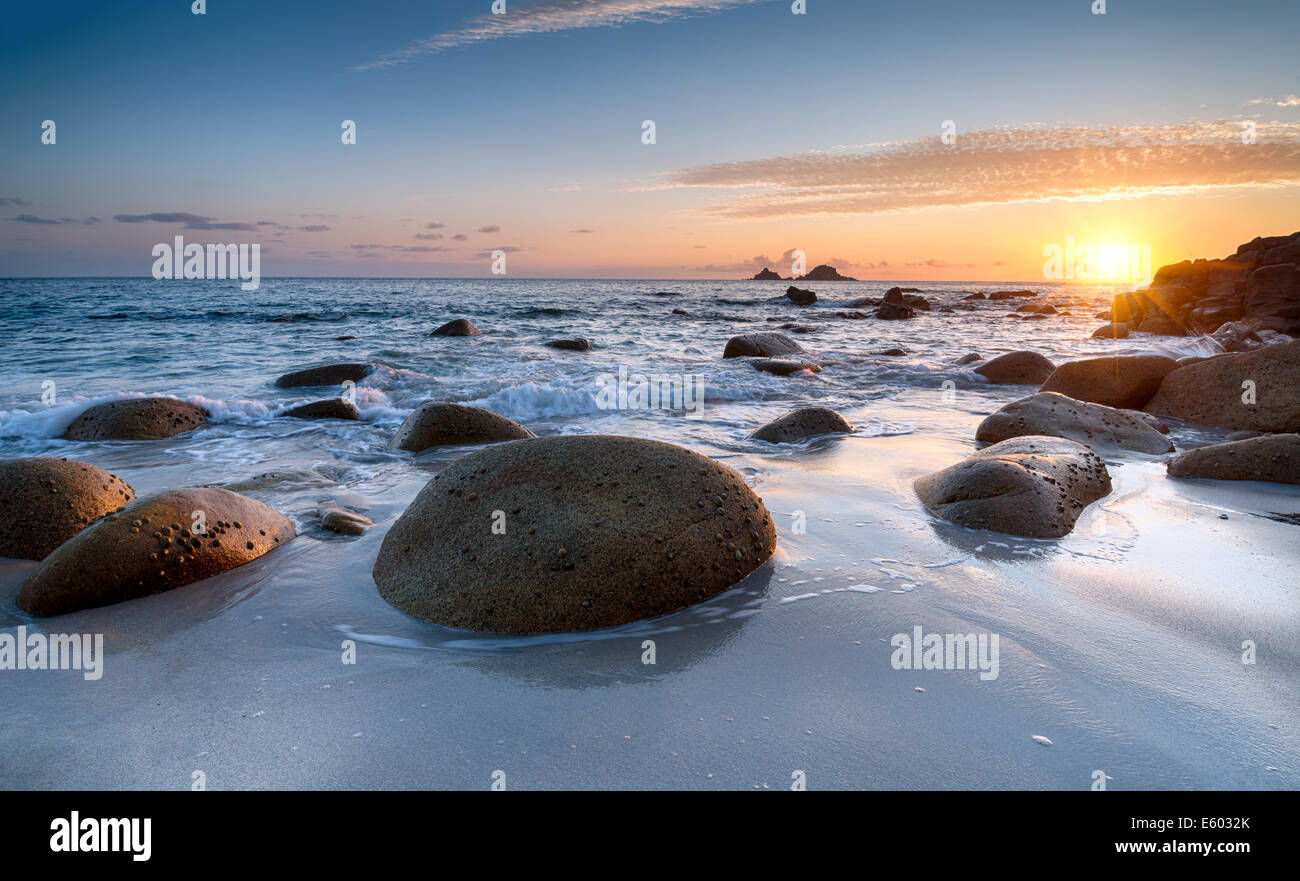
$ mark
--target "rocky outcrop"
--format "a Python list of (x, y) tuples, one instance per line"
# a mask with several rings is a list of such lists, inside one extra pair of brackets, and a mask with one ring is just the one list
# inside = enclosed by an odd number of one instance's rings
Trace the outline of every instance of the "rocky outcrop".
[(754, 275), (752, 280), (783, 280), (780, 275), (769, 268), (765, 267), (761, 271)]
[(785, 296), (797, 306), (807, 306), (811, 305), (817, 301), (816, 295), (813, 291), (799, 288), (794, 286), (787, 287)]
[(1148, 412), (1213, 426), (1267, 432), (1300, 432), (1300, 340), (1243, 353), (1224, 354), (1174, 370), (1166, 375), (1154, 397), (1142, 408)]
[(829, 434), (852, 433), (854, 428), (845, 418), (832, 409), (821, 407), (811, 407), (795, 410), (759, 428), (749, 436), (753, 439), (775, 443), (795, 443), (811, 437)]
[(417, 408), (408, 416), (388, 443), (388, 449), (416, 452), (435, 446), (489, 443), (536, 437), (529, 429), (505, 417), (481, 408), (446, 402), (427, 402)]
[(756, 370), (782, 376), (804, 371), (814, 373), (821, 372), (821, 367), (813, 362), (779, 359), (754, 359), (749, 362)]
[(80, 414), (68, 427), (62, 435), (64, 439), (76, 441), (165, 439), (194, 429), (207, 422), (209, 413), (201, 407), (171, 398), (142, 398), (111, 401), (92, 406)]
[(0, 557), (39, 560), (101, 516), (120, 509), (135, 498), (134, 490), (116, 475), (90, 464), (63, 458), (34, 457), (0, 460)]
[(436, 329), (430, 335), (443, 336), (468, 336), (479, 335), (482, 333), (470, 320), (461, 318), (449, 321)]
[(975, 373), (985, 377), (991, 384), (1039, 385), (1052, 373), (1054, 366), (1050, 360), (1038, 353), (1030, 351), (1017, 351), (998, 356), (974, 369)]
[(1182, 452), (1171, 458), (1166, 465), (1170, 477), (1257, 481), (1300, 484), (1300, 434), (1287, 433), (1259, 437), (1203, 447)]
[(1074, 399), (1125, 409), (1141, 409), (1155, 394), (1165, 376), (1178, 367), (1174, 359), (1161, 356), (1111, 356), (1067, 362), (1057, 367), (1041, 386), (1042, 391), (1059, 393)]
[(1096, 448), (1106, 447), (1153, 454), (1170, 452), (1175, 448), (1164, 435), (1147, 423), (1144, 418), (1125, 410), (1080, 401), (1052, 392), (1041, 392), (1006, 405), (980, 423), (976, 432), (976, 439), (982, 442), (997, 443), (1011, 438), (1038, 435), (1064, 438)]
[(282, 414), (287, 417), (307, 419), (338, 419), (355, 421), (361, 417), (355, 404), (339, 398), (331, 398), (297, 405), (289, 409)]
[(575, 338), (573, 339), (558, 339), (549, 341), (545, 344), (547, 347), (564, 350), (585, 352), (594, 350), (594, 347), (590, 341), (584, 338)]
[(883, 320), (902, 320), (914, 318), (916, 314), (916, 310), (912, 306), (900, 303), (885, 302), (874, 313), (876, 318)]
[(774, 332), (757, 332), (736, 336), (729, 340), (724, 349), (723, 358), (742, 357), (777, 357), (804, 351), (796, 341), (782, 334)]
[(997, 301), (1013, 299), (1037, 297), (1037, 293), (1029, 290), (1019, 290), (1017, 291), (998, 291), (988, 295), (989, 301)]
[(934, 515), (961, 526), (1035, 538), (1059, 538), (1069, 533), (1086, 505), (1110, 493), (1110, 477), (1102, 460), (1086, 446), (1066, 439), (1043, 437), (1017, 437), (985, 448), (958, 464), (915, 480), (914, 488), (923, 505)]
[(375, 365), (367, 363), (338, 363), (317, 367), (309, 368), (285, 374), (276, 379), (275, 386), (283, 388), (289, 388), (340, 385), (345, 382), (358, 383), (375, 369)]
[(386, 535), (372, 573), (381, 597), (408, 614), (452, 628), (513, 633), (579, 631), (610, 627), (667, 614), (726, 590), (770, 558), (776, 546), (775, 528), (762, 502), (735, 471), (691, 451), (661, 442), (623, 437), (572, 435), (520, 441), (477, 451), (450, 464), (424, 488)]
[[(62, 544), (37, 567), (18, 593), (18, 607), (33, 615), (48, 616), (108, 605), (177, 588), (247, 563), (289, 540), (296, 533), (290, 520), (259, 501), (217, 487), (168, 490), (133, 502), (120, 511), (106, 515)], [(200, 513), (204, 531), (194, 529)]]
[[(1246, 319), (1257, 322), (1260, 327), (1294, 336), (1300, 333), (1300, 232), (1289, 235), (1255, 239), (1238, 247), (1235, 253), (1222, 259), (1185, 261), (1160, 267), (1147, 288), (1115, 296), (1112, 306), (1114, 320), (1151, 333), (1198, 334), (1210, 333), (1224, 324)], [(1151, 323), (1149, 332), (1143, 327), (1149, 319), (1161, 319)]]
[(815, 267), (806, 274), (801, 276), (795, 280), (814, 281), (855, 281), (857, 279), (841, 275), (833, 266), (822, 264)]

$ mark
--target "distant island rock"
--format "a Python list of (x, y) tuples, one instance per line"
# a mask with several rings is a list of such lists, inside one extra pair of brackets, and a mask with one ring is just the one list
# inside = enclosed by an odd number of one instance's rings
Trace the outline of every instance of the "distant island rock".
[(783, 280), (780, 275), (769, 268), (765, 267), (761, 271), (754, 275), (752, 280)]
[(822, 264), (815, 267), (807, 274), (797, 277), (783, 277), (766, 266), (751, 278), (753, 280), (790, 280), (819, 281), (857, 281), (857, 279), (841, 275), (834, 267), (826, 264)]

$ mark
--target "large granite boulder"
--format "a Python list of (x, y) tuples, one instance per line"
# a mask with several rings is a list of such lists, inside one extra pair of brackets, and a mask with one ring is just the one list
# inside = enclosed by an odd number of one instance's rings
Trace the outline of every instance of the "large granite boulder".
[(843, 416), (831, 409), (822, 407), (808, 407), (793, 411), (759, 428), (749, 436), (754, 439), (775, 443), (795, 443), (811, 437), (829, 434), (844, 433), (851, 434), (854, 428)]
[(276, 387), (291, 388), (339, 385), (345, 382), (358, 383), (375, 369), (375, 365), (368, 363), (338, 363), (305, 369), (281, 375), (275, 382)]
[(667, 614), (726, 590), (771, 557), (777, 538), (769, 512), (739, 474), (713, 460), (679, 447), (651, 440), (595, 435), (570, 435), (525, 440), (486, 448), (452, 462), (424, 488), (386, 535), (372, 573), (382, 598), (408, 614), (449, 627), (481, 631), (528, 633), (592, 630)]
[(116, 511), (133, 500), (136, 494), (127, 483), (108, 471), (91, 464), (63, 458), (32, 457), (0, 460), (0, 557), (39, 560), (101, 516)]
[(742, 357), (758, 357), (772, 358), (804, 351), (799, 344), (789, 337), (775, 332), (756, 332), (736, 336), (729, 340), (724, 349), (723, 358)]
[(435, 446), (488, 443), (536, 437), (529, 429), (507, 418), (482, 408), (447, 402), (426, 402), (418, 407), (407, 417), (388, 443), (388, 449), (416, 452)]
[(1096, 339), (1122, 339), (1128, 337), (1129, 331), (1127, 325), (1114, 323), (1109, 323), (1098, 328), (1092, 333), (1091, 338)]
[(1035, 538), (1059, 538), (1069, 533), (1086, 505), (1110, 493), (1110, 477), (1102, 460), (1088, 447), (1067, 439), (1044, 437), (1016, 437), (986, 448), (959, 463), (915, 480), (914, 488), (923, 505), (934, 515), (961, 526)]
[(1219, 427), (1268, 432), (1300, 432), (1300, 339), (1292, 342), (1243, 353), (1229, 353), (1179, 368), (1166, 375), (1154, 397), (1142, 409), (1151, 413)]
[(110, 401), (89, 407), (71, 423), (62, 435), (64, 439), (76, 441), (165, 439), (194, 429), (205, 423), (210, 415), (204, 408), (172, 398), (142, 398)]
[(1038, 353), (1030, 351), (1017, 351), (998, 356), (974, 369), (975, 373), (985, 377), (991, 384), (1039, 385), (1052, 373), (1054, 366), (1050, 360)]
[(1265, 436), (1202, 447), (1182, 452), (1172, 457), (1167, 464), (1168, 474), (1173, 477), (1224, 480), (1240, 480), (1300, 484), (1300, 434), (1286, 433)]
[[(217, 487), (169, 490), (133, 502), (121, 510), (102, 517), (55, 549), (24, 583), (18, 597), (18, 607), (32, 615), (47, 616), (107, 605), (161, 592), (192, 583), (249, 562), (289, 540), (295, 533), (292, 522), (261, 502)], [(195, 533), (196, 512), (200, 512), (205, 531)]]
[(982, 442), (995, 443), (1015, 437), (1039, 435), (1065, 438), (1096, 448), (1109, 447), (1151, 454), (1170, 452), (1175, 448), (1164, 435), (1139, 415), (1129, 411), (1077, 400), (1052, 392), (1041, 392), (1006, 405), (983, 421), (977, 428), (976, 439)]
[(356, 421), (361, 417), (355, 404), (340, 398), (331, 398), (297, 405), (285, 411), (282, 415), (293, 418), (310, 419), (336, 419)]
[(1165, 376), (1178, 366), (1174, 359), (1161, 356), (1107, 356), (1068, 362), (1056, 368), (1042, 384), (1041, 391), (1057, 392), (1071, 398), (1118, 408), (1141, 409), (1155, 394)]

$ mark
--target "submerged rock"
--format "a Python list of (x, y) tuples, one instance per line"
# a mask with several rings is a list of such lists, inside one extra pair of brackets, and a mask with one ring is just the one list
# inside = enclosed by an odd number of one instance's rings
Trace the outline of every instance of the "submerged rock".
[(536, 437), (529, 429), (505, 417), (481, 408), (446, 402), (426, 402), (418, 407), (407, 417), (388, 443), (388, 449), (417, 452), (433, 446), (488, 443)]
[(468, 336), (479, 335), (482, 333), (470, 320), (461, 318), (449, 321), (436, 329), (430, 335), (447, 336)]
[(845, 418), (832, 409), (821, 407), (811, 407), (795, 410), (759, 428), (749, 436), (753, 439), (775, 443), (792, 443), (816, 436), (839, 433), (853, 433), (853, 427)]
[(1300, 432), (1300, 340), (1244, 353), (1224, 354), (1174, 370), (1166, 375), (1156, 393), (1143, 409), (1148, 412), (1203, 424), (1235, 429), (1274, 432)]
[(375, 365), (367, 363), (338, 363), (300, 370), (282, 375), (275, 382), (276, 387), (289, 388), (337, 385), (347, 382), (359, 382), (375, 369)]
[(604, 628), (670, 613), (726, 590), (771, 557), (777, 543), (773, 523), (764, 505), (736, 472), (692, 451), (656, 441), (611, 436), (573, 435), (526, 440), (487, 448), (456, 460), (430, 481), (386, 535), (372, 573), (382, 598), (404, 612), (448, 627), (510, 633), (564, 632)]
[(1101, 326), (1092, 333), (1091, 338), (1096, 339), (1106, 338), (1117, 339), (1127, 338), (1129, 334), (1128, 325), (1112, 323)]
[(724, 349), (723, 358), (742, 357), (777, 357), (803, 351), (797, 342), (785, 335), (774, 332), (756, 332), (736, 336), (729, 340)]
[(978, 362), (983, 360), (983, 358), (979, 353), (971, 352), (956, 360), (954, 363), (959, 366), (963, 366), (969, 364)]
[(584, 352), (591, 351), (595, 348), (590, 341), (584, 338), (576, 338), (572, 339), (558, 339), (549, 341), (544, 344), (548, 347), (563, 350), (580, 351)]
[(1110, 356), (1068, 362), (1061, 365), (1043, 382), (1041, 390), (1057, 392), (1075, 399), (1119, 408), (1141, 409), (1155, 394), (1166, 375), (1177, 368), (1176, 360), (1162, 356)]
[(318, 510), (321, 527), (337, 533), (351, 535), (359, 535), (374, 523), (371, 519), (360, 514), (333, 504), (322, 504)]
[(71, 423), (62, 435), (64, 439), (77, 441), (162, 439), (195, 429), (207, 421), (209, 413), (201, 407), (171, 398), (143, 398), (110, 401), (89, 407)]
[(974, 369), (975, 373), (983, 376), (992, 384), (1040, 385), (1052, 372), (1055, 367), (1050, 360), (1038, 353), (1030, 351), (1017, 351), (998, 356)]
[[(33, 615), (48, 616), (117, 603), (190, 584), (256, 559), (291, 538), (296, 533), (290, 520), (259, 501), (215, 487), (169, 490), (131, 503), (120, 511), (108, 514), (58, 547), (29, 577), (18, 596), (18, 607)], [(197, 512), (207, 528), (201, 534), (193, 531)]]
[(748, 362), (757, 370), (777, 375), (784, 376), (803, 371), (817, 373), (821, 371), (821, 366), (811, 362), (777, 359), (755, 359)]
[(1151, 454), (1170, 452), (1175, 448), (1165, 436), (1143, 418), (1128, 411), (1080, 401), (1052, 392), (1041, 392), (1006, 405), (983, 421), (977, 428), (976, 439), (982, 442), (995, 443), (1015, 437), (1039, 435), (1066, 438), (1095, 448), (1101, 446), (1130, 450)]
[(1166, 463), (1170, 477), (1257, 481), (1300, 484), (1300, 434), (1285, 433), (1223, 443), (1185, 451), (1174, 456)]
[(1059, 538), (1069, 533), (1086, 505), (1110, 493), (1110, 477), (1102, 460), (1088, 447), (1067, 439), (1047, 437), (1016, 437), (986, 448), (959, 463), (916, 480), (913, 487), (924, 506), (934, 515), (961, 526), (1033, 538)]
[(891, 302), (887, 299), (874, 313), (876, 318), (883, 320), (902, 320), (914, 318), (916, 314), (915, 308), (905, 303)]
[(0, 460), (0, 557), (41, 560), (63, 543), (101, 516), (119, 509), (136, 498), (133, 489), (124, 481), (107, 471), (94, 465), (64, 458), (34, 457)]
[(361, 417), (355, 404), (339, 398), (331, 398), (297, 405), (281, 414), (287, 417), (307, 419), (330, 419), (357, 420)]

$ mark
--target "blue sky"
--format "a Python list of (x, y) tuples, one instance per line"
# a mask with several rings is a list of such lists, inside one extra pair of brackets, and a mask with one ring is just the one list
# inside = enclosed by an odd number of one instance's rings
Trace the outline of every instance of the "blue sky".
[[(739, 266), (755, 254), (780, 255), (795, 237), (850, 247), (854, 229), (879, 236), (882, 219), (840, 215), (741, 228), (700, 215), (730, 196), (714, 187), (662, 187), (681, 169), (826, 151), (853, 151), (935, 135), (940, 121), (952, 118), (960, 131), (1047, 126), (1124, 127), (1253, 117), (1294, 122), (1300, 115), (1283, 101), (1300, 91), (1295, 40), (1300, 19), (1295, 2), (1108, 2), (1106, 16), (1092, 15), (1089, 1), (872, 3), (850, 0), (807, 0), (807, 15), (792, 15), (788, 1), (643, 0), (658, 19), (482, 40), (374, 66), (423, 38), (464, 33), (492, 2), (261, 2), (210, 0), (205, 16), (192, 15), (189, 2), (47, 3), (8, 9), (0, 50), (0, 200), (0, 274), (147, 274), (148, 245), (185, 230), (173, 224), (115, 222), (114, 216), (180, 211), (224, 222), (280, 224), (279, 241), (264, 240), (267, 274), (484, 274), (482, 250), (505, 246), (534, 274), (713, 274), (700, 268)], [(628, 254), (625, 240), (573, 247), (574, 228), (652, 243), (643, 260)], [(598, 2), (508, 2), (505, 19), (550, 8), (561, 18)], [(358, 145), (342, 147), (338, 127), (345, 118), (358, 122)], [(413, 238), (428, 223), (446, 224), (432, 235), (466, 235), (462, 242)], [(40, 124), (55, 119), (58, 143), (41, 145)], [(657, 123), (655, 146), (640, 143), (643, 119)], [(673, 236), (708, 238), (705, 248), (673, 244)], [(385, 246), (363, 259), (354, 244)], [(400, 247), (448, 247), (447, 251), (397, 252)], [(82, 223), (16, 222), (16, 216)], [(841, 255), (866, 264), (872, 254)]]

